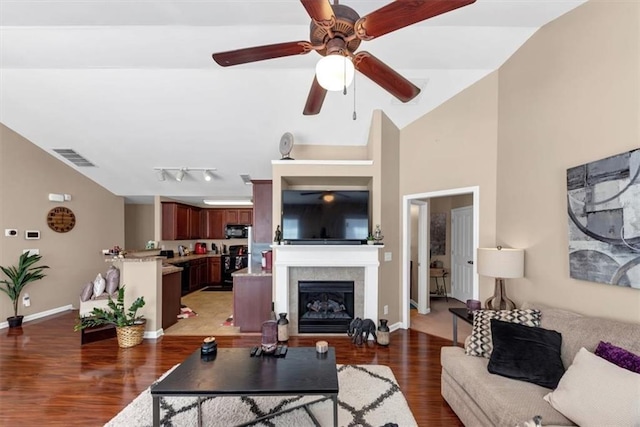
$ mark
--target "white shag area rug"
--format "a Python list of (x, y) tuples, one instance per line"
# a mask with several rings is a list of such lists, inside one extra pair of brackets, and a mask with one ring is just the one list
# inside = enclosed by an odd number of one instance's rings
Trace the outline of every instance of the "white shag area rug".
[[(390, 368), (382, 365), (337, 365), (339, 386), (338, 405), (338, 416), (339, 426), (364, 426), (369, 427), (394, 426), (403, 427), (418, 426)], [(271, 413), (316, 400), (322, 396), (278, 396), (276, 397), (220, 397), (204, 398), (202, 405), (202, 426), (230, 426), (246, 423)], [(175, 427), (197, 425), (197, 405), (195, 397), (167, 397), (161, 399), (161, 425)], [(148, 388), (104, 426), (109, 427), (123, 427), (152, 426), (152, 397)], [(302, 427), (315, 425), (303, 407), (250, 425), (262, 427), (289, 426)], [(322, 426), (333, 426), (333, 409), (331, 399), (308, 406), (310, 410)], [(166, 376), (171, 370), (161, 377)]]

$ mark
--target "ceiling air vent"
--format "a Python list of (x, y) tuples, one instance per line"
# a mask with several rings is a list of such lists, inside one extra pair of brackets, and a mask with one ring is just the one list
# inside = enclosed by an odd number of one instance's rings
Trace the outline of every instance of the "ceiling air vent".
[(53, 149), (53, 151), (57, 153), (75, 165), (79, 167), (95, 167), (94, 164), (72, 149)]

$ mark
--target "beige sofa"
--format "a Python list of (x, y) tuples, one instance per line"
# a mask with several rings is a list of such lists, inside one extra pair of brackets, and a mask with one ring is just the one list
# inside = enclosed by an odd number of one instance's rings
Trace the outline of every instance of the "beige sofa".
[[(522, 425), (536, 415), (542, 416), (542, 425), (575, 425), (555, 409), (542, 398), (552, 390), (530, 383), (511, 379), (489, 373), (487, 367), (489, 359), (466, 355), (464, 349), (459, 347), (442, 347), (441, 352), (442, 376), (441, 381), (441, 392), (443, 397), (466, 426), (513, 426)], [(633, 324), (580, 315), (572, 312), (535, 304), (525, 304), (524, 308), (536, 308), (542, 310), (541, 327), (557, 331), (562, 334), (561, 358), (565, 369), (569, 367), (579, 349), (584, 347), (593, 353), (601, 339), (640, 355), (640, 324)]]

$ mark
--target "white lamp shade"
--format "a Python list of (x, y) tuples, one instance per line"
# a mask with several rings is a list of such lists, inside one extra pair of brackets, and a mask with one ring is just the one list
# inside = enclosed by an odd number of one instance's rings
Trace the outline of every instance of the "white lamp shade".
[(354, 75), (354, 66), (351, 60), (348, 58), (339, 54), (332, 54), (324, 57), (319, 60), (316, 66), (316, 75), (319, 85), (328, 91), (339, 91), (352, 83)]
[(519, 278), (524, 276), (524, 249), (500, 248), (477, 248), (477, 269), (479, 275), (500, 278)]

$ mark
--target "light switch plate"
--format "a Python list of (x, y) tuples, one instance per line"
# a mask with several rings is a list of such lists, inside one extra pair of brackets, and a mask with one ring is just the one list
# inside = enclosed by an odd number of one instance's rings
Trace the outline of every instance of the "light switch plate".
[(392, 253), (390, 252), (385, 252), (384, 255), (384, 261), (392, 261)]

